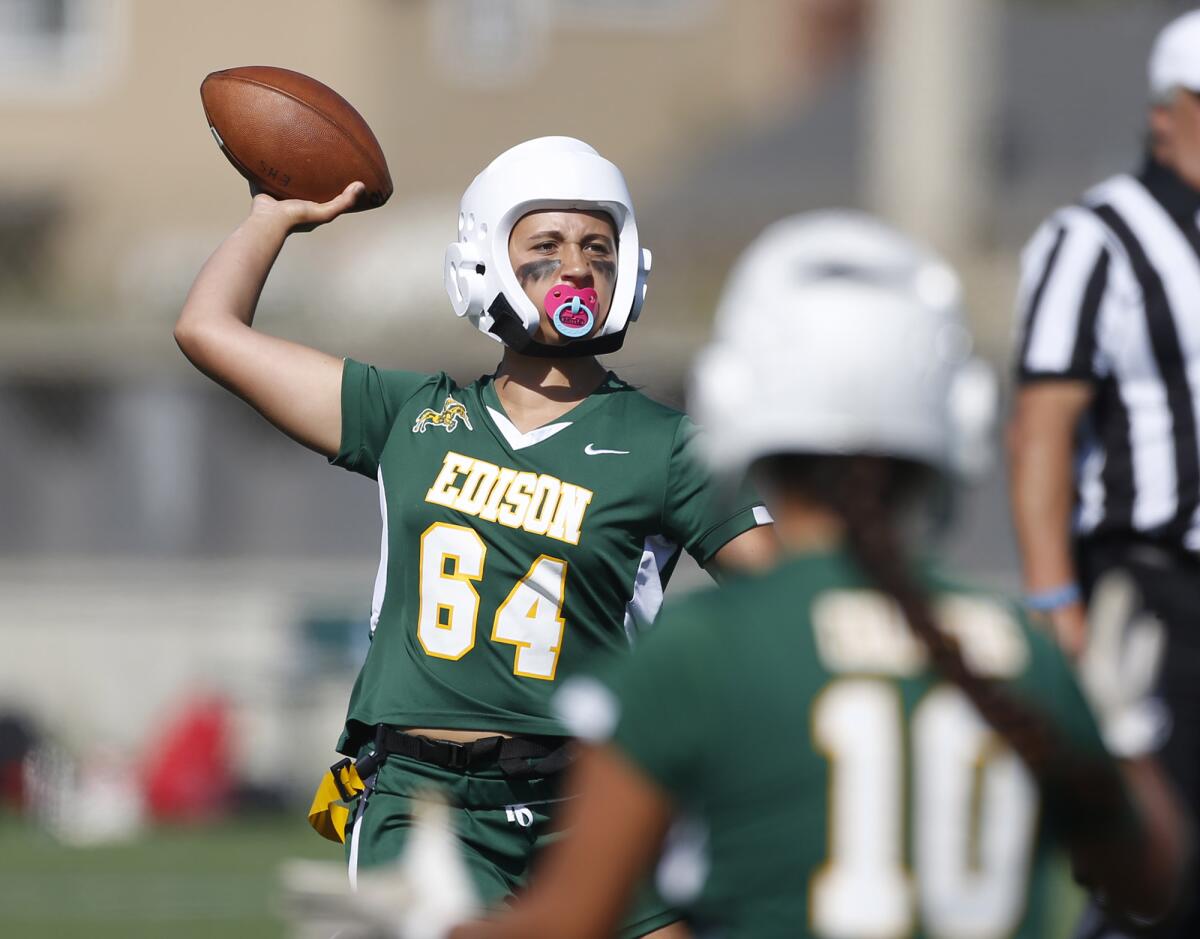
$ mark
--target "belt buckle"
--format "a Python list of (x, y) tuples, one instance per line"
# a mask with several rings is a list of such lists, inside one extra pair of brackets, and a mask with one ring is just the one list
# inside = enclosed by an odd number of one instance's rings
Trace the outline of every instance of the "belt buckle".
[(458, 771), (465, 770), (470, 766), (471, 745), (447, 740), (442, 742), (448, 749), (448, 755), (447, 768)]
[(341, 770), (348, 768), (351, 764), (350, 758), (343, 758), (330, 767), (330, 772), (334, 781), (335, 786), (342, 800), (347, 802), (352, 800), (355, 795), (347, 790), (341, 778)]

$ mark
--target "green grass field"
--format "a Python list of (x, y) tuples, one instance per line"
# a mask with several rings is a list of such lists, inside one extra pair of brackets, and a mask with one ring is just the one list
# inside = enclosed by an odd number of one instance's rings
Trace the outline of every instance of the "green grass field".
[[(278, 869), (281, 862), (293, 856), (340, 862), (342, 849), (316, 836), (298, 810), (294, 816), (265, 818), (190, 828), (160, 828), (131, 843), (82, 849), (63, 846), (29, 825), (0, 817), (0, 936), (37, 936), (49, 939), (207, 939), (211, 937), (269, 939), (286, 936), (283, 921), (277, 914), (279, 902)], [(1052, 907), (1047, 939), (1068, 936), (1082, 900), (1063, 866), (1060, 870), (1059, 901)]]
[(0, 936), (38, 936), (56, 939), (118, 939), (245, 937), (264, 939), (285, 936), (282, 920), (276, 915), (278, 865), (289, 856), (340, 861), (341, 849), (315, 835), (300, 812), (292, 816), (204, 826), (158, 829), (130, 843), (81, 849), (65, 847), (24, 823), (0, 817)]

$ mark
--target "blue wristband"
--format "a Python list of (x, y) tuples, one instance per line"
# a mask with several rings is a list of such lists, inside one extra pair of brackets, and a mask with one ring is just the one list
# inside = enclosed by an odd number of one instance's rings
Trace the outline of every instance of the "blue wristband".
[(1024, 595), (1024, 605), (1029, 609), (1036, 612), (1051, 612), (1082, 600), (1082, 594), (1079, 586), (1075, 581), (1062, 586)]

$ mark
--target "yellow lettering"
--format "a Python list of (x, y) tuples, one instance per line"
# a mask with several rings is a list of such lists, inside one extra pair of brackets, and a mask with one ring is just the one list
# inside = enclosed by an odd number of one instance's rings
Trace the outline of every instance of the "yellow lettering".
[(483, 521), (496, 522), (501, 502), (513, 478), (517, 475), (517, 471), (507, 468), (499, 468), (499, 478), (492, 487), (491, 492), (486, 502), (478, 514)]
[(584, 516), (594, 494), (591, 490), (560, 480), (553, 476), (508, 468), (450, 451), (445, 454), (442, 466), (424, 500), (488, 522), (497, 522), (510, 528), (518, 528), (574, 545), (579, 543)]
[(531, 472), (518, 472), (506, 492), (504, 501), (497, 514), (497, 520), (503, 525), (513, 528), (522, 527), (529, 509), (531, 498), (538, 481), (537, 475)]
[(448, 507), (452, 506), (459, 493), (458, 488), (453, 485), (458, 474), (468, 469), (474, 460), (469, 457), (450, 451), (445, 454), (442, 468), (434, 482), (426, 494), (425, 501)]
[(534, 534), (546, 534), (552, 521), (561, 490), (561, 483), (557, 478), (542, 474), (538, 479), (523, 527), (527, 531)]
[(564, 541), (573, 545), (577, 545), (581, 536), (581, 528), (584, 515), (593, 495), (592, 491), (569, 483), (563, 482), (561, 490), (561, 494), (553, 520), (547, 533), (549, 537)]
[(499, 467), (487, 461), (474, 460), (469, 472), (461, 486), (459, 495), (452, 507), (456, 510), (471, 515), (478, 515), (491, 493), (499, 472)]
[[(925, 647), (911, 630), (895, 602), (872, 590), (827, 591), (813, 606), (811, 613), (819, 657), (830, 671), (907, 676), (917, 674), (928, 663)], [(1007, 609), (987, 598), (968, 595), (950, 595), (939, 599), (934, 610), (940, 629), (957, 639), (965, 662), (975, 673), (987, 678), (1009, 678), (1020, 674), (1028, 663), (1029, 649), (1022, 631)]]

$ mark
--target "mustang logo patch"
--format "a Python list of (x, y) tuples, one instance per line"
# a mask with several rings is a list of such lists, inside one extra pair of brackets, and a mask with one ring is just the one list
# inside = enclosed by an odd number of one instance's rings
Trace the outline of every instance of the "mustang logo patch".
[(457, 427), (460, 420), (466, 425), (469, 430), (474, 430), (465, 406), (451, 396), (447, 396), (440, 412), (430, 408), (424, 409), (418, 416), (412, 428), (413, 433), (424, 433), (429, 425), (442, 427), (448, 432), (453, 432)]

